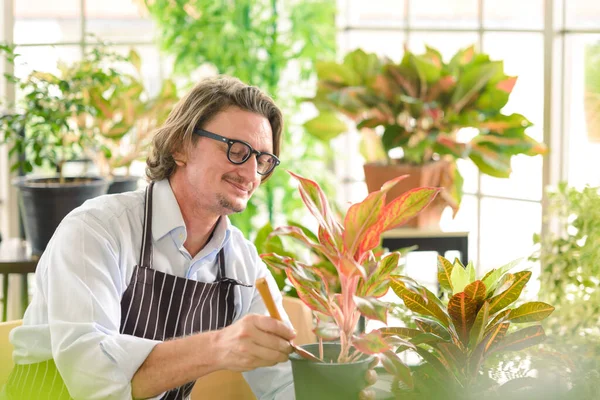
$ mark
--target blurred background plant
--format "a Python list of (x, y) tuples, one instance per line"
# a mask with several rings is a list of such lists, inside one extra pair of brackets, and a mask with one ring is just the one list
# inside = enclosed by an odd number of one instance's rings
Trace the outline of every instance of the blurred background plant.
[[(295, 194), (295, 187), (285, 169), (298, 170), (323, 182), (330, 182), (324, 189), (333, 194), (331, 175), (323, 165), (331, 164), (332, 152), (327, 146), (305, 134), (298, 119), (299, 105), (297, 99), (313, 90), (314, 64), (316, 60), (332, 58), (335, 53), (335, 0), (290, 0), (281, 2), (272, 0), (244, 0), (233, 2), (199, 2), (182, 4), (166, 0), (144, 0), (145, 6), (159, 29), (158, 37), (162, 51), (174, 57), (175, 73), (189, 74), (200, 66), (210, 64), (220, 73), (236, 76), (243, 81), (261, 88), (271, 95), (282, 109), (286, 120), (281, 157), (282, 163), (270, 179), (255, 193), (245, 212), (232, 217), (233, 223), (251, 239), (256, 239), (259, 231), (268, 222), (271, 226), (285, 224), (289, 221), (302, 221), (305, 215), (302, 202)], [(263, 242), (259, 240), (256, 245), (262, 246)]]
[(534, 241), (539, 247), (531, 260), (541, 262), (540, 287), (540, 298), (556, 306), (556, 312), (548, 318), (546, 325), (549, 333), (549, 340), (545, 345), (552, 351), (561, 353), (565, 364), (576, 370), (575, 378), (583, 378), (591, 371), (600, 371), (600, 195), (599, 188), (587, 186), (581, 189), (570, 187), (565, 183), (561, 183), (555, 188), (548, 190), (548, 206), (545, 219), (553, 228), (543, 238), (539, 235), (534, 235)]
[(155, 129), (163, 123), (178, 99), (177, 90), (173, 81), (165, 78), (158, 94), (152, 97), (145, 86), (141, 74), (141, 60), (137, 52), (133, 49), (125, 56), (109, 50), (108, 43), (99, 42), (89, 50), (81, 61), (70, 66), (62, 65), (63, 75), (75, 77), (84, 83), (79, 89), (89, 112), (78, 115), (77, 124), (80, 129), (88, 131), (96, 143), (86, 149), (86, 155), (91, 158), (102, 176), (114, 178), (117, 171), (122, 175), (129, 176), (131, 164), (135, 161), (144, 161)]
[(584, 71), (585, 75), (584, 88), (584, 106), (587, 128), (588, 139), (592, 142), (600, 142), (600, 41), (586, 44), (584, 55)]

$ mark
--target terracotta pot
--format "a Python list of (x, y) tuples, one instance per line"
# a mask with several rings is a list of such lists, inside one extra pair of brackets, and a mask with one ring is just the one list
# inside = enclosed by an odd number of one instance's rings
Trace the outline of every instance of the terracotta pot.
[[(385, 164), (369, 163), (364, 165), (365, 178), (369, 193), (379, 190), (384, 183), (392, 179), (402, 175), (410, 175), (394, 186), (388, 193), (386, 197), (386, 202), (388, 203), (405, 192), (414, 188), (427, 186), (436, 187), (442, 186), (442, 178), (449, 167), (449, 162), (441, 160), (421, 166), (417, 166), (402, 164), (389, 165)], [(418, 215), (402, 227), (411, 228), (439, 228), (440, 219), (443, 212), (448, 204), (438, 195), (434, 201)]]

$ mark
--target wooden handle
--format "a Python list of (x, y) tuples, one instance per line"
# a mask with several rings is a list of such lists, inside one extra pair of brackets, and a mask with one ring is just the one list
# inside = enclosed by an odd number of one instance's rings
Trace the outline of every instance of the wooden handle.
[(265, 278), (260, 278), (254, 283), (259, 292), (268, 310), (271, 317), (280, 321), (282, 321), (281, 317), (272, 296), (267, 282)]

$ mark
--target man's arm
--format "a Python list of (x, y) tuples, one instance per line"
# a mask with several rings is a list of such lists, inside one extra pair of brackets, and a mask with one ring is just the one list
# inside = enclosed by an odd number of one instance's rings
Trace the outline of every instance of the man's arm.
[(225, 369), (236, 371), (246, 371), (275, 364), (286, 361), (291, 350), (289, 342), (295, 336), (291, 329), (280, 322), (269, 317), (258, 315), (248, 315), (232, 325), (221, 330), (201, 333), (195, 335), (158, 344), (153, 350), (133, 377), (132, 384), (133, 398), (146, 398), (155, 396), (215, 371)]

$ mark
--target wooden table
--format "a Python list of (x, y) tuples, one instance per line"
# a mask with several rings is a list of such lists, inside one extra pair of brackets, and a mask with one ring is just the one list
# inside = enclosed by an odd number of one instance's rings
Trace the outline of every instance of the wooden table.
[(19, 274), (21, 277), (21, 311), (24, 312), (29, 302), (28, 293), (28, 274), (35, 272), (39, 257), (32, 256), (30, 247), (24, 240), (15, 238), (9, 238), (0, 242), (0, 273), (3, 277), (3, 321), (7, 321), (8, 304), (9, 274)]

